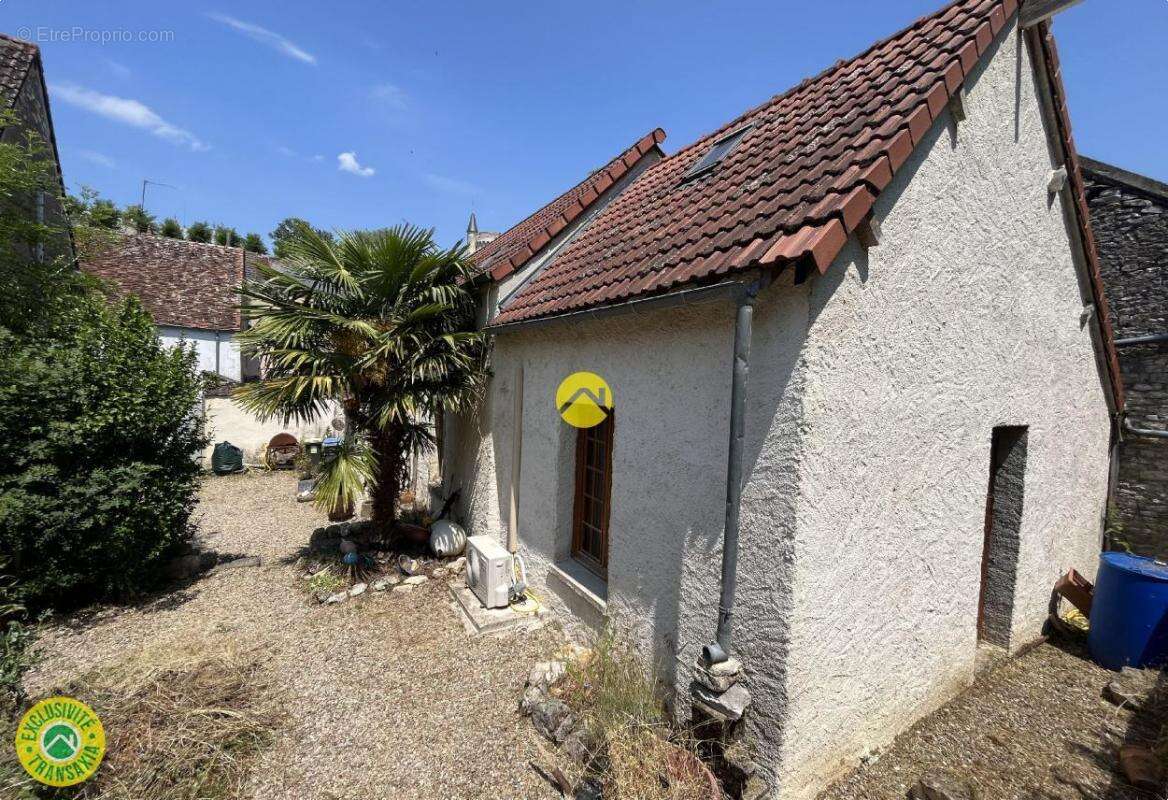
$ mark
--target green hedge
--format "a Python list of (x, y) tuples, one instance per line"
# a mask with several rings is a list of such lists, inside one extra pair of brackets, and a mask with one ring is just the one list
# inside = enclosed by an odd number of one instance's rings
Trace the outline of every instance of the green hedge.
[(36, 336), (16, 336), (0, 328), (0, 532), (0, 550), (11, 558), (8, 569), (17, 579), (21, 600), (31, 608), (61, 607), (132, 596), (160, 583), (160, 566), (188, 540), (199, 471), (194, 455), (206, 444), (198, 404), (200, 387), (193, 352), (162, 347), (150, 316), (133, 300), (109, 306), (99, 294), (88, 293)]

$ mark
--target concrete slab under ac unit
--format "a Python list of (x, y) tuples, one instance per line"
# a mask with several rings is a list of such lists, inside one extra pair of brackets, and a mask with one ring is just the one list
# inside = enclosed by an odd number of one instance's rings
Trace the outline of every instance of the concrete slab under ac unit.
[(460, 578), (447, 583), (452, 600), (451, 606), (459, 617), (468, 635), (473, 637), (492, 633), (511, 632), (526, 632), (543, 626), (549, 611), (541, 606), (536, 613), (520, 613), (510, 607), (495, 609), (485, 608), (465, 583), (464, 579)]

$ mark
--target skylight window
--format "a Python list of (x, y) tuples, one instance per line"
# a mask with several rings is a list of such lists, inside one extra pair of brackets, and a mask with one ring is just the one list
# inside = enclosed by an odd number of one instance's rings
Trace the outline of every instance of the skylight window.
[(751, 126), (746, 126), (724, 136), (716, 141), (710, 148), (686, 173), (682, 181), (689, 180), (714, 168), (729, 154), (748, 131)]

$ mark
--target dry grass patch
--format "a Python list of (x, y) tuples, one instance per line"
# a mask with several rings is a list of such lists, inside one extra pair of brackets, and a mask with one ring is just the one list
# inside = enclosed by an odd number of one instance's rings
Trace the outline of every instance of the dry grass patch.
[(602, 784), (604, 797), (616, 800), (709, 800), (722, 797), (715, 779), (694, 753), (695, 742), (691, 732), (671, 722), (665, 706), (661, 682), (653, 671), (647, 670), (630, 644), (610, 629), (604, 632), (586, 656), (569, 661), (567, 677), (555, 690), (584, 724), (593, 757), (584, 774)]
[(54, 791), (33, 782), (5, 749), (0, 769), (0, 796), (24, 798), (82, 798), (86, 800), (141, 800), (160, 797), (169, 800), (215, 800), (240, 797), (254, 757), (270, 743), (281, 716), (271, 710), (270, 686), (261, 669), (257, 652), (241, 653), (229, 643), (203, 642), (146, 651), (114, 668), (90, 673), (53, 693), (80, 698), (97, 711), (108, 738), (105, 757), (95, 777), (76, 787)]

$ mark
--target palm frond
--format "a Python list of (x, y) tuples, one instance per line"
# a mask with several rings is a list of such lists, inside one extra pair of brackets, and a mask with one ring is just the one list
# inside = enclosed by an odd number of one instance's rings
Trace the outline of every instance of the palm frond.
[(354, 507), (363, 495), (366, 488), (376, 477), (376, 464), (373, 452), (360, 434), (348, 433), (342, 440), (334, 458), (322, 465), (321, 474), (316, 485), (316, 505), (331, 514)]

